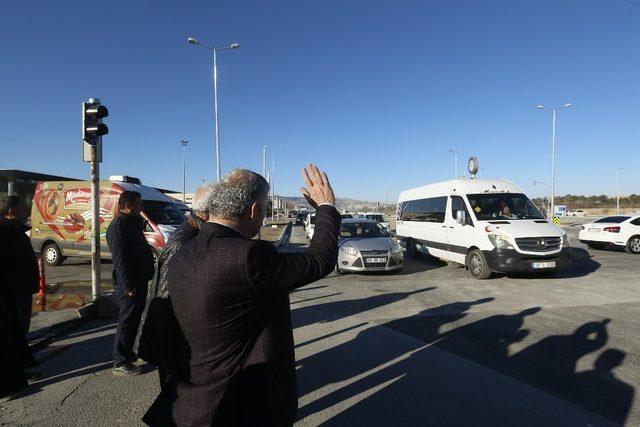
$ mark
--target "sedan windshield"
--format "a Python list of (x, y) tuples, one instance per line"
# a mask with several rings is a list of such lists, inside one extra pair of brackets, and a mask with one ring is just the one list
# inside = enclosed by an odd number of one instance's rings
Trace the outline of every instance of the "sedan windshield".
[(388, 237), (389, 235), (384, 227), (377, 223), (369, 222), (353, 222), (349, 223), (342, 223), (340, 230), (340, 238), (356, 238), (379, 237)]
[(545, 219), (539, 211), (527, 197), (523, 194), (501, 193), (499, 194), (472, 194), (467, 197), (478, 221), (505, 220)]
[(179, 225), (186, 221), (186, 217), (184, 212), (175, 205), (177, 204), (167, 202), (143, 200), (143, 210), (149, 220), (157, 224), (170, 225)]

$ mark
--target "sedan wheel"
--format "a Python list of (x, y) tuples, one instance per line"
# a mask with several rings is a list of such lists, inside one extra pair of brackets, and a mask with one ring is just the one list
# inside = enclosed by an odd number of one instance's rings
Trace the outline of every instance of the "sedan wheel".
[(640, 254), (640, 236), (634, 236), (629, 239), (629, 240), (625, 248), (628, 253), (636, 254)]

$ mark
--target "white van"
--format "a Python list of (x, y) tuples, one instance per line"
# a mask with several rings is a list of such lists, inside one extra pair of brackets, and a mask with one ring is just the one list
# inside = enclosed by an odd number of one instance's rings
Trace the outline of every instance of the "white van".
[(315, 226), (315, 222), (316, 216), (315, 212), (313, 213), (308, 213), (305, 222), (305, 235), (310, 241), (313, 237)]
[(546, 220), (524, 193), (514, 184), (506, 180), (452, 180), (407, 190), (400, 193), (397, 209), (397, 237), (409, 255), (426, 254), (465, 265), (473, 277), (480, 279), (490, 278), (492, 272), (548, 272), (568, 267), (571, 262), (571, 251), (568, 237), (565, 232)]

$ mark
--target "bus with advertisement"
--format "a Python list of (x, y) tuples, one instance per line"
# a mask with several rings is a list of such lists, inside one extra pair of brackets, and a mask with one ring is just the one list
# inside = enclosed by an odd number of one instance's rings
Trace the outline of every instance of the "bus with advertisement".
[[(92, 199), (90, 181), (42, 181), (37, 184), (33, 200), (31, 219), (31, 240), (34, 250), (41, 254), (46, 264), (52, 266), (59, 265), (68, 257), (91, 257), (92, 213), (91, 207)], [(101, 258), (110, 259), (111, 255), (106, 240), (106, 229), (118, 212), (118, 196), (124, 191), (136, 191), (141, 194), (143, 203), (144, 234), (156, 258), (165, 245), (171, 232), (186, 220), (185, 211), (176, 200), (170, 198), (155, 188), (143, 185), (139, 179), (125, 176), (113, 176), (108, 180), (100, 181), (100, 230), (101, 240), (100, 244)]]

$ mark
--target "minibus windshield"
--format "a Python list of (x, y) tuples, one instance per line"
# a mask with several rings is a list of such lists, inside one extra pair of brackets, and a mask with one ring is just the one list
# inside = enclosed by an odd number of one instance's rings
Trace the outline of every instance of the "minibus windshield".
[(516, 220), (539, 219), (544, 219), (542, 214), (524, 194), (500, 193), (498, 194), (471, 194), (467, 195), (471, 208), (479, 221), (502, 220)]
[(143, 200), (143, 210), (149, 220), (150, 220), (156, 224), (171, 225), (179, 225), (186, 221), (185, 213), (173, 203), (160, 201)]
[(347, 223), (342, 223), (340, 230), (340, 238), (357, 238), (380, 237), (388, 237), (389, 235), (384, 227), (377, 223), (371, 222), (351, 222)]

